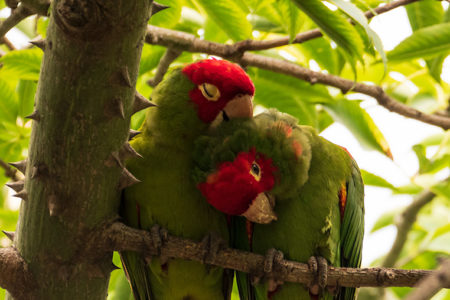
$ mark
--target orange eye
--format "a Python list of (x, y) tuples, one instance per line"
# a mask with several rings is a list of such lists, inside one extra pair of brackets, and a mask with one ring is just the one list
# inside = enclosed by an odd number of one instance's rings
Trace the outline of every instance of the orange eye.
[(220, 96), (220, 92), (218, 88), (214, 85), (209, 83), (204, 83), (198, 86), (198, 87), (205, 98), (210, 101), (216, 101), (218, 100)]
[(255, 180), (259, 182), (261, 179), (261, 170), (259, 165), (254, 161), (251, 166), (249, 174), (250, 173), (255, 179)]

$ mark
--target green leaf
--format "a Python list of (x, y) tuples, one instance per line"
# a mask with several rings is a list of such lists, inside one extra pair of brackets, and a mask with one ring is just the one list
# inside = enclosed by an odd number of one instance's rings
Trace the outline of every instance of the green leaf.
[(33, 111), (34, 100), (37, 86), (37, 84), (35, 81), (25, 80), (19, 80), (19, 82), (16, 89), (19, 102), (19, 113), (18, 111), (19, 116), (23, 118), (24, 117), (31, 114)]
[(406, 185), (397, 187), (395, 191), (394, 190), (394, 194), (409, 194), (414, 195), (420, 193), (423, 189), (423, 188), (415, 184), (408, 184)]
[(369, 148), (380, 152), (392, 159), (392, 155), (388, 144), (383, 135), (367, 112), (359, 106), (360, 101), (353, 100), (349, 100), (342, 98), (334, 102), (324, 104), (324, 106), (335, 119), (344, 124), (363, 145)]
[(276, 8), (277, 8), (283, 20), (285, 20), (284, 24), (285, 24), (287, 30), (286, 30), (289, 35), (289, 41), (291, 42), (295, 37), (299, 31), (302, 25), (301, 19), (300, 18), (299, 11), (291, 0), (279, 0), (276, 4)]
[(442, 53), (448, 53), (450, 48), (450, 23), (444, 23), (423, 28), (418, 30), (404, 40), (391, 51), (387, 54), (389, 61), (399, 61), (408, 60), (416, 58), (427, 58), (435, 56)]
[(444, 14), (443, 8), (441, 3), (434, 0), (423, 0), (405, 6), (411, 27), (412, 30), (415, 31), (422, 28), (437, 24), (442, 22)]
[(395, 216), (400, 212), (397, 210), (393, 211), (389, 211), (380, 216), (375, 223), (370, 232), (372, 233), (377, 231), (383, 228), (394, 224), (394, 222)]
[(226, 33), (213, 21), (208, 17), (206, 20), (204, 28), (204, 39), (210, 41), (221, 43), (224, 43), (229, 39)]
[(210, 18), (221, 28), (226, 32), (229, 37), (235, 41), (248, 39), (251, 38), (252, 30), (251, 23), (246, 19), (246, 14), (237, 3), (233, 1), (219, 0), (212, 1), (208, 0), (195, 0), (205, 11)]
[(161, 46), (144, 44), (139, 69), (139, 76), (140, 76), (145, 73), (150, 71), (157, 67), (160, 60), (164, 54), (166, 50), (166, 48)]
[(305, 43), (297, 44), (296, 43), (295, 47), (301, 50), (303, 54), (308, 56), (319, 64), (320, 68), (328, 70), (332, 74), (339, 74), (339, 60), (337, 50), (333, 49), (328, 41), (324, 39), (314, 39)]
[(358, 24), (363, 27), (367, 35), (373, 43), (374, 47), (380, 55), (384, 64), (384, 70), (386, 73), (387, 67), (387, 60), (383, 45), (381, 40), (377, 33), (370, 28), (368, 21), (366, 17), (362, 11), (356, 6), (352, 3), (341, 0), (332, 0), (333, 3), (343, 11), (350, 17)]
[(33, 48), (33, 49), (20, 50), (12, 51), (0, 58), (0, 60), (3, 64), (2, 72), (9, 72), (17, 76), (18, 78), (28, 80), (38, 80), (39, 78), (40, 67), (43, 54), (40, 49)]
[(17, 100), (14, 91), (8, 83), (2, 79), (0, 79), (0, 123), (4, 122), (8, 122), (14, 124), (16, 123), (17, 113)]
[(396, 190), (396, 187), (383, 178), (367, 171), (361, 169), (361, 176), (362, 174), (364, 184), (367, 185), (375, 186), (379, 187), (388, 188), (392, 190)]
[(181, 12), (183, 1), (181, 0), (158, 0), (157, 2), (161, 4), (169, 6), (169, 8), (163, 10), (154, 15), (150, 19), (150, 24), (161, 27), (169, 28), (173, 28), (178, 22), (181, 16)]
[(337, 12), (332, 11), (319, 0), (293, 0), (295, 4), (313, 20), (325, 34), (329, 36), (340, 47), (347, 53), (349, 59), (352, 60), (356, 59), (362, 61), (362, 55), (364, 46), (361, 37), (353, 26), (341, 15)]
[(438, 228), (433, 234), (431, 238), (432, 239), (434, 239), (442, 235), (450, 233), (450, 223)]

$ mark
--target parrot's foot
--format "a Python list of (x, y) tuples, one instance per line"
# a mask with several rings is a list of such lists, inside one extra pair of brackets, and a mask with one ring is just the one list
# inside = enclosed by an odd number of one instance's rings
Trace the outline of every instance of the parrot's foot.
[(203, 238), (201, 242), (202, 246), (202, 258), (203, 256), (202, 263), (205, 264), (209, 264), (214, 261), (219, 251), (227, 247), (227, 242), (218, 234), (214, 232), (210, 232)]
[(151, 237), (153, 246), (156, 250), (158, 257), (159, 255), (161, 265), (163, 265), (167, 263), (168, 259), (169, 258), (161, 253), (161, 248), (167, 241), (168, 237), (168, 233), (167, 229), (161, 227), (157, 224), (156, 224), (151, 227), (150, 232)]
[(281, 263), (285, 255), (280, 251), (274, 248), (270, 248), (266, 253), (264, 261), (263, 273), (255, 274), (251, 274), (251, 283), (254, 285), (260, 282), (263, 278), (268, 280), (268, 291), (271, 292), (275, 291), (284, 281), (279, 280), (273, 270), (276, 269), (276, 265)]
[(313, 283), (309, 286), (310, 293), (313, 295), (318, 295), (323, 291), (327, 284), (328, 268), (328, 263), (326, 259), (322, 257), (318, 256), (317, 257), (313, 256), (309, 258), (308, 263), (309, 269), (315, 274), (315, 278)]

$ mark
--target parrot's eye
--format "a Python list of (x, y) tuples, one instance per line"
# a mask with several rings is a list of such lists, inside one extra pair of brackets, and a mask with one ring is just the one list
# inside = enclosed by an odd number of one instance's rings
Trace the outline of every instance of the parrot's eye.
[(260, 181), (261, 177), (261, 170), (259, 165), (255, 162), (253, 162), (251, 166), (250, 173), (255, 179), (256, 181)]
[(220, 96), (220, 92), (218, 88), (214, 85), (209, 83), (204, 83), (198, 86), (198, 87), (205, 98), (210, 101), (216, 101), (218, 100)]

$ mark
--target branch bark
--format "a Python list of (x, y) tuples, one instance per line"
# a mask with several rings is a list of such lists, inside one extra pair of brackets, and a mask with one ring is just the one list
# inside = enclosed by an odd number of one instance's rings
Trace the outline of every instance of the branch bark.
[(438, 292), (438, 291), (447, 286), (450, 285), (450, 259), (446, 259), (442, 264), (441, 262), (440, 268), (419, 282), (417, 286), (417, 289), (413, 291), (409, 294), (405, 300), (425, 300), (429, 299)]
[(408, 234), (412, 226), (416, 220), (417, 216), (419, 212), (424, 206), (432, 201), (436, 195), (432, 192), (426, 191), (419, 195), (413, 201), (402, 213), (396, 225), (397, 229), (397, 234), (394, 242), (391, 248), (381, 264), (384, 267), (393, 267), (395, 264), (407, 240)]
[[(86, 253), (102, 253), (112, 251), (136, 251), (149, 258), (156, 255), (160, 255), (170, 258), (180, 258), (204, 262), (205, 249), (202, 243), (170, 235), (162, 243), (161, 247), (157, 247), (158, 243), (149, 232), (128, 227), (121, 222), (114, 222), (101, 227), (95, 232), (87, 244)], [(381, 286), (385, 287), (392, 286), (412, 287), (421, 279), (433, 272), (426, 270), (405, 270), (385, 268), (364, 268), (360, 269), (350, 268), (337, 268), (329, 266), (328, 271), (328, 278), (327, 285), (334, 286), (360, 287), (364, 286), (371, 287)], [(215, 257), (206, 263), (226, 268), (256, 274), (263, 274), (265, 256), (249, 252), (228, 248), (219, 251)], [(310, 284), (314, 279), (314, 274), (306, 264), (286, 260), (282, 260), (274, 264), (272, 273), (267, 275), (279, 280), (306, 284)], [(450, 288), (448, 283), (445, 288)]]
[(20, 5), (19, 7), (13, 10), (12, 11), (10, 15), (4, 21), (0, 23), (0, 38), (3, 38), (6, 33), (15, 26), (27, 17), (33, 14), (33, 11), (23, 5)]
[(403, 104), (395, 100), (385, 93), (380, 86), (369, 85), (348, 80), (334, 75), (311, 71), (296, 64), (283, 60), (250, 53), (236, 52), (236, 47), (233, 45), (228, 45), (202, 40), (191, 34), (152, 26), (148, 26), (146, 38), (146, 42), (151, 44), (160, 45), (170, 48), (184, 51), (205, 53), (222, 57), (236, 62), (245, 66), (252, 66), (288, 75), (310, 82), (312, 84), (319, 83), (324, 84), (338, 88), (344, 93), (351, 91), (368, 95), (376, 99), (379, 104), (392, 112), (446, 129), (450, 129), (450, 118), (436, 115), (426, 114), (413, 108)]
[(176, 50), (169, 48), (167, 48), (167, 49), (160, 61), (155, 75), (154, 78), (148, 80), (147, 82), (150, 86), (154, 87), (161, 82), (171, 63), (182, 54), (182, 51), (176, 49)]
[(7, 248), (0, 248), (0, 286), (5, 289), (7, 289), (12, 296), (16, 299), (33, 299), (32, 295), (37, 285), (35, 280), (30, 272), (26, 263), (15, 248), (11, 247)]
[[(289, 43), (289, 37), (285, 37), (276, 39), (268, 40), (248, 40), (242, 41), (235, 43), (232, 47), (236, 48), (236, 52), (264, 50), (296, 43), (303, 43), (312, 39), (322, 37), (323, 35), (318, 28), (306, 32), (300, 33)], [(399, 7), (418, 1), (419, 0), (397, 0), (389, 3), (378, 7), (372, 10), (365, 12), (365, 16), (370, 19), (377, 15), (384, 13)]]

